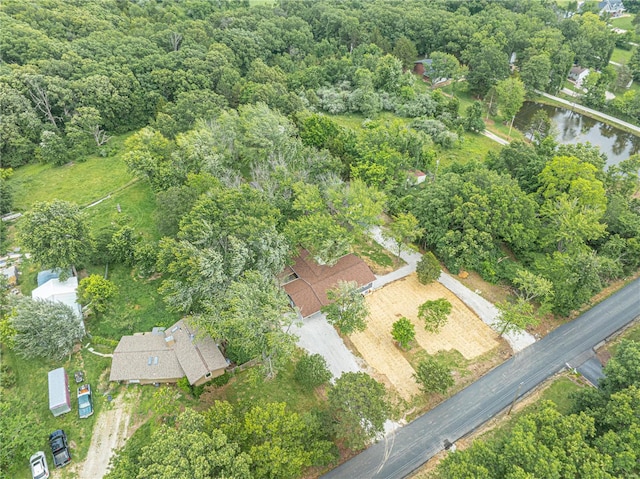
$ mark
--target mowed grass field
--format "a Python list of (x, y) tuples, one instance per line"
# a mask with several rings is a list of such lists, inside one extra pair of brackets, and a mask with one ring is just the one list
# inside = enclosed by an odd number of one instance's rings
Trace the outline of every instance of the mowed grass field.
[(14, 211), (25, 212), (36, 202), (57, 199), (73, 202), (81, 206), (85, 206), (104, 197), (135, 179), (127, 170), (125, 163), (121, 160), (122, 144), (125, 136), (120, 136), (114, 143), (114, 147), (120, 149), (120, 153), (110, 157), (89, 156), (81, 161), (75, 161), (63, 166), (56, 166), (49, 164), (32, 164), (23, 166), (15, 170), (9, 181), (14, 193)]

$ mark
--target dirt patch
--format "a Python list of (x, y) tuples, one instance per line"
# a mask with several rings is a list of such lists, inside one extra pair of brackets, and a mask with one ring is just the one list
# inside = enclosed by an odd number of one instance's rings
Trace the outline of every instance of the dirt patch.
[(78, 479), (95, 479), (102, 478), (108, 471), (109, 463), (114, 451), (124, 445), (125, 440), (129, 434), (130, 423), (133, 407), (138, 401), (140, 392), (138, 388), (128, 388), (121, 394), (113, 399), (106, 410), (102, 410), (95, 424), (87, 457), (83, 463), (76, 464), (74, 470), (78, 475)]
[(460, 276), (454, 275), (457, 280), (473, 291), (475, 291), (490, 302), (494, 304), (505, 300), (509, 295), (509, 291), (508, 287), (499, 285), (492, 284), (486, 281), (477, 273), (469, 270), (467, 278), (461, 278)]
[[(387, 380), (404, 399), (410, 400), (412, 396), (419, 393), (418, 386), (412, 376), (415, 370), (395, 345), (391, 335), (392, 323), (404, 315), (414, 323), (416, 334), (416, 343), (430, 354), (434, 354), (441, 350), (457, 350), (467, 359), (473, 359), (493, 349), (499, 344), (497, 334), (484, 323), (452, 293), (438, 282), (426, 286), (419, 283), (415, 273), (370, 294), (366, 298), (370, 311), (367, 330), (350, 336), (351, 342), (370, 367)], [(417, 317), (418, 306), (428, 300), (433, 300), (445, 297), (452, 305), (452, 312), (447, 323), (438, 334), (427, 332)]]

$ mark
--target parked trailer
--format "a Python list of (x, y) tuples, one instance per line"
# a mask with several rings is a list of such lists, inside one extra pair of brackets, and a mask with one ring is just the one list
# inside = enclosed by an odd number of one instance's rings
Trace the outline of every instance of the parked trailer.
[(64, 368), (59, 368), (49, 372), (48, 375), (49, 401), (49, 409), (55, 417), (66, 413), (71, 410), (71, 404), (67, 374)]

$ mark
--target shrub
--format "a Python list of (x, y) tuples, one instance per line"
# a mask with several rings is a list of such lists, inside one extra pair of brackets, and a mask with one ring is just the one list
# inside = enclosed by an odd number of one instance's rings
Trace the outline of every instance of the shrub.
[(417, 275), (419, 282), (426, 285), (438, 279), (441, 273), (440, 265), (439, 262), (432, 252), (425, 253), (417, 264)]
[(301, 358), (296, 365), (294, 373), (294, 379), (299, 383), (308, 389), (312, 389), (321, 385), (327, 382), (332, 378), (332, 374), (328, 369), (325, 359), (320, 354), (315, 354), (311, 355), (306, 355)]
[(403, 349), (411, 349), (407, 346), (409, 346), (410, 342), (414, 340), (415, 336), (415, 329), (413, 324), (409, 319), (405, 317), (401, 317), (400, 319), (393, 323), (392, 332), (392, 336), (394, 340), (396, 340)]
[(413, 376), (422, 391), (426, 393), (437, 392), (444, 394), (455, 382), (449, 369), (444, 365), (440, 364), (437, 360), (432, 357), (428, 357), (427, 359), (420, 361)]

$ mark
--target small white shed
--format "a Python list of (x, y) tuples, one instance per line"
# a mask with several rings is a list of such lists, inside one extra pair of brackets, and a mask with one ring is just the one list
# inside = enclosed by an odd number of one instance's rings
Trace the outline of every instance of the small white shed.
[(49, 408), (54, 416), (58, 416), (71, 411), (71, 405), (68, 381), (68, 377), (65, 369), (62, 367), (48, 372)]

